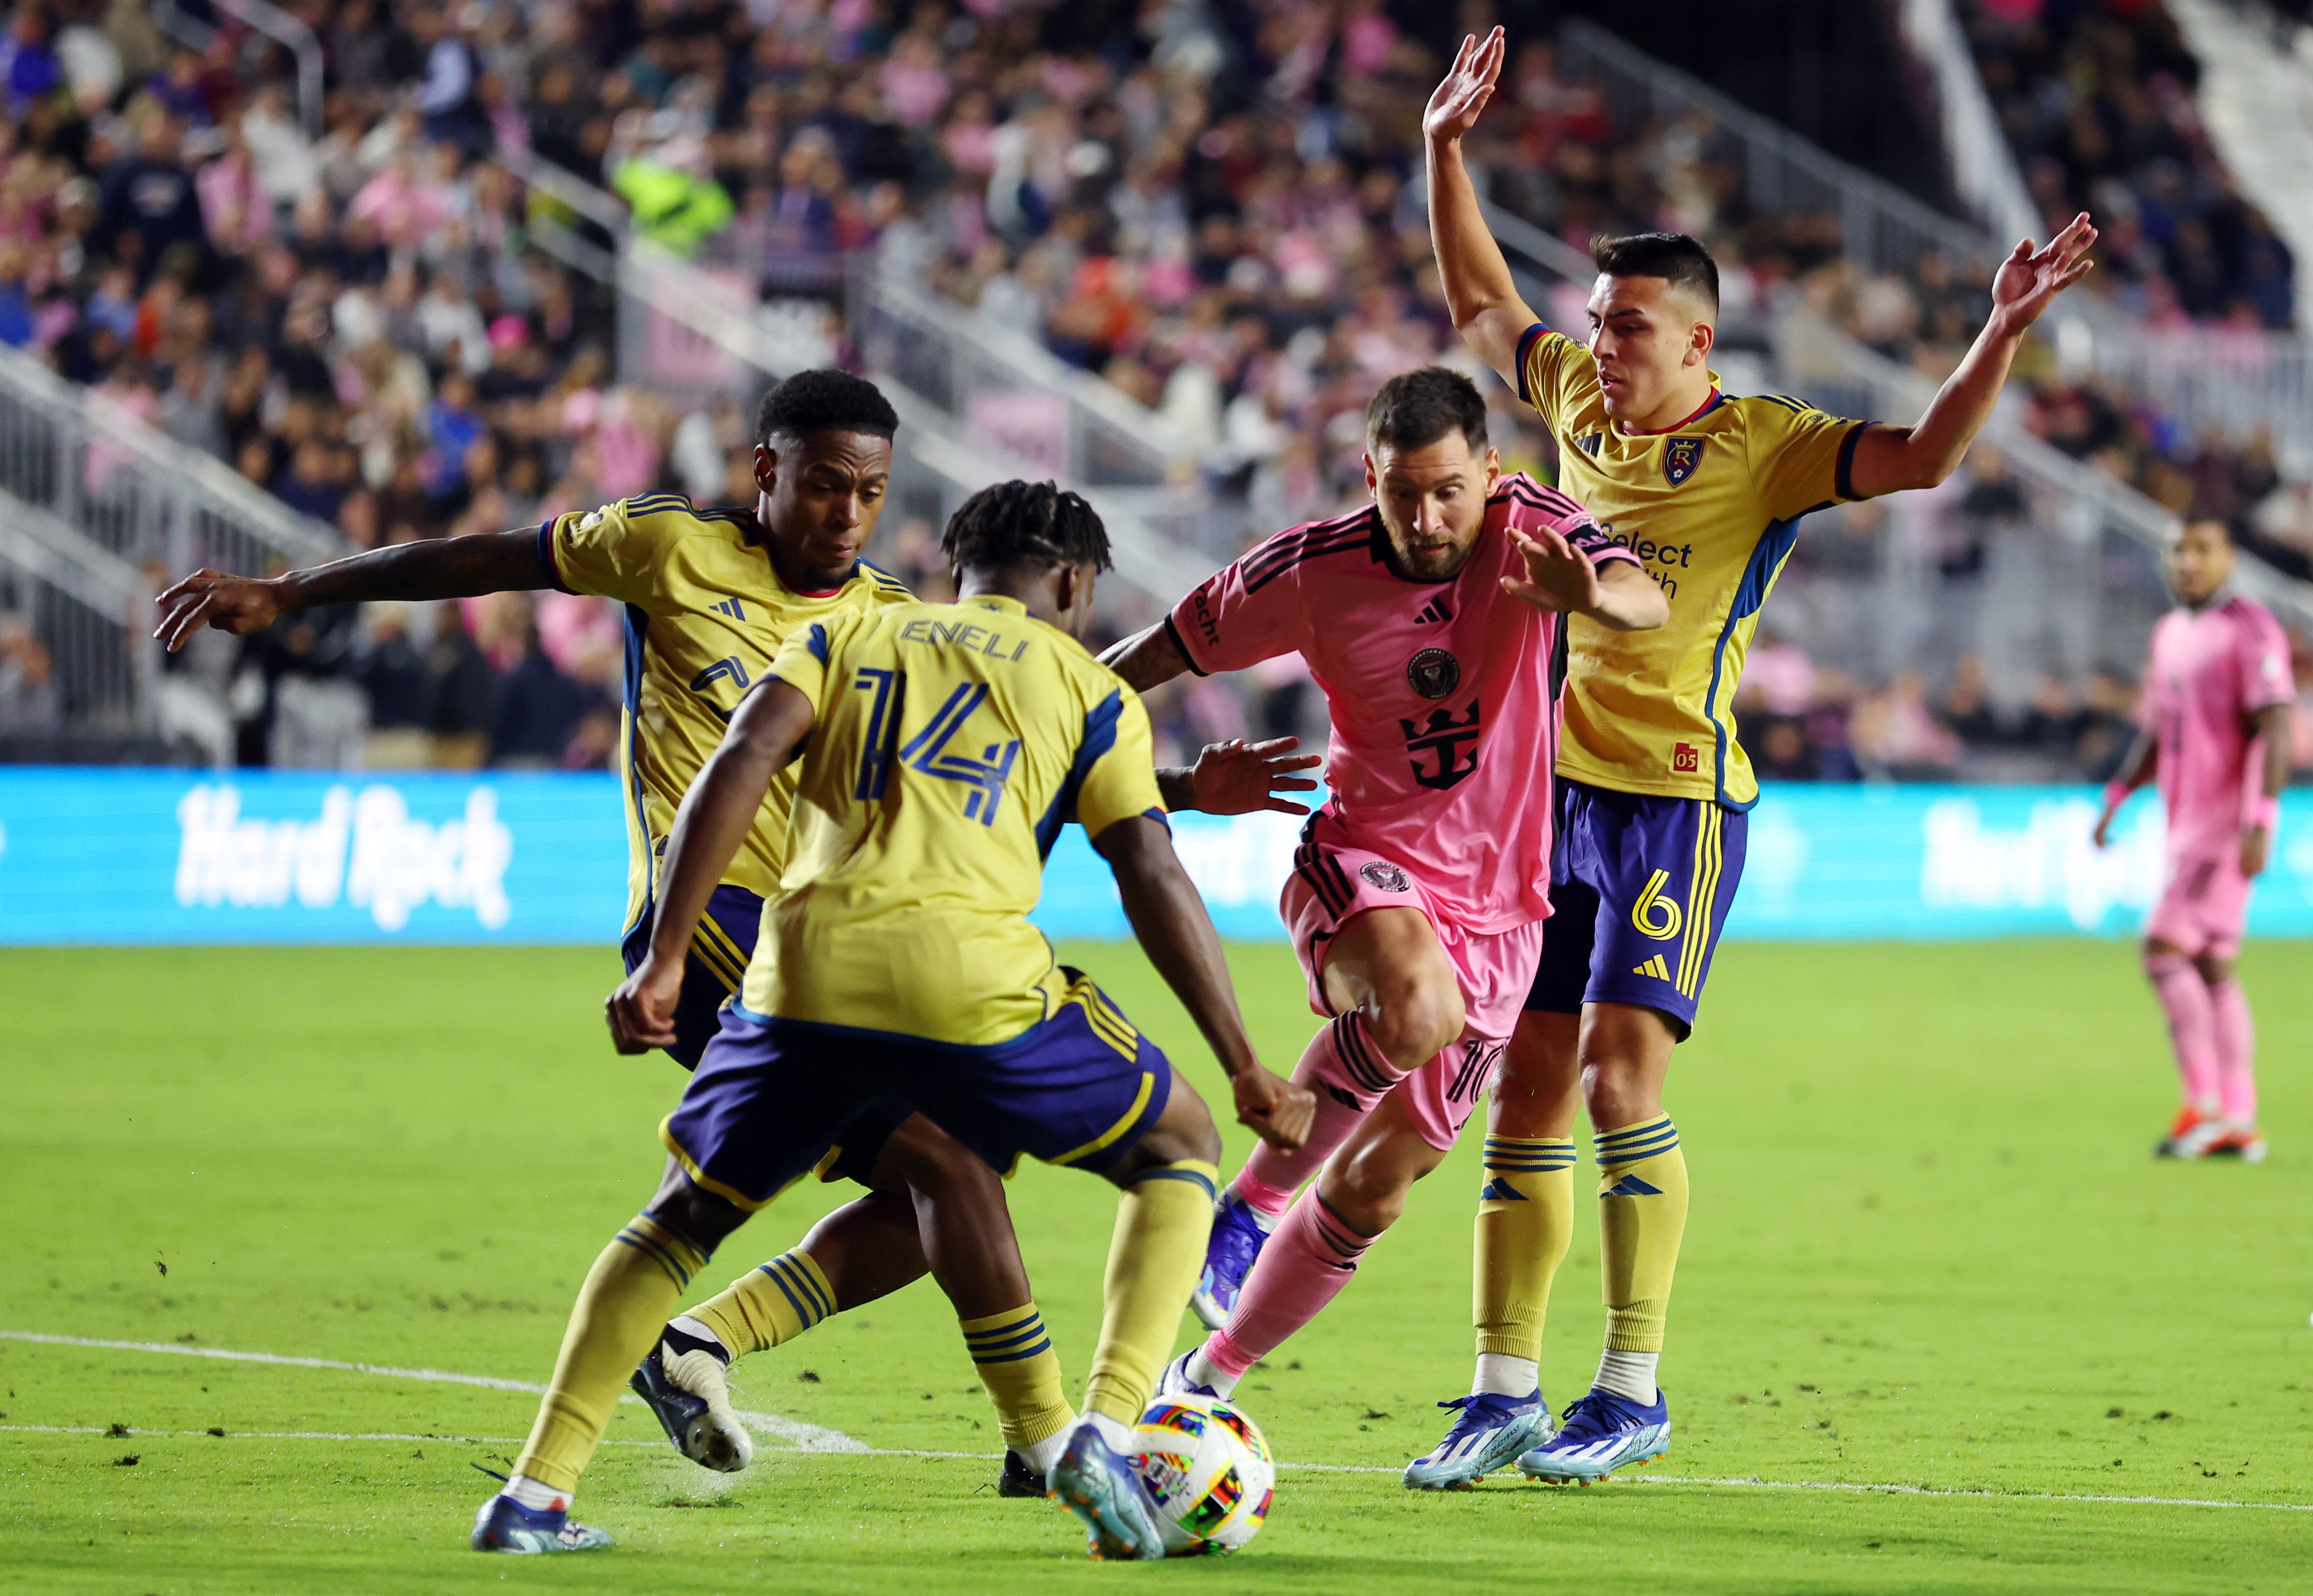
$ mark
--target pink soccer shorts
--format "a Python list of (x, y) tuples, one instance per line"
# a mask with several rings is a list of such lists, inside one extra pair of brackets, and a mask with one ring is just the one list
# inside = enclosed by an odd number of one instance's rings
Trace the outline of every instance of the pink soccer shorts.
[(1343, 924), (1367, 909), (1411, 907), (1424, 913), (1455, 970), (1465, 1009), (1465, 1027), (1460, 1040), (1401, 1080), (1392, 1090), (1424, 1140), (1440, 1151), (1450, 1148), (1492, 1079), (1534, 980), (1546, 922), (1537, 921), (1492, 934), (1466, 933), (1443, 914), (1412, 871), (1373, 853), (1305, 842), (1296, 852), (1296, 869), (1282, 889), (1280, 908), (1306, 978), (1310, 1007), (1320, 1015), (1331, 1014), (1322, 986), (1326, 947)]
[(2231, 960), (2238, 954), (2253, 881), (2241, 873), (2237, 853), (2208, 857), (2181, 857), (2169, 861), (2168, 878), (2143, 930), (2147, 939), (2164, 942), (2189, 956)]

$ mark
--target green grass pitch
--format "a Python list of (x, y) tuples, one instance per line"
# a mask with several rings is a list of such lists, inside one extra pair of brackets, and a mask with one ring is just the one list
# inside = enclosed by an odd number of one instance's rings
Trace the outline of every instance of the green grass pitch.
[[(1247, 1406), (1291, 1467), (1266, 1532), (1243, 1557), (1139, 1570), (1086, 1565), (1076, 1526), (1050, 1506), (996, 1499), (991, 1460), (998, 1442), (945, 1303), (926, 1282), (741, 1368), (742, 1405), (843, 1431), (875, 1453), (766, 1452), (745, 1476), (708, 1476), (664, 1448), (643, 1410), (622, 1407), (581, 1500), (619, 1548), (591, 1558), (483, 1559), (463, 1549), (471, 1511), (527, 1426), (533, 1399), (518, 1390), (183, 1354), (220, 1349), (534, 1381), (544, 1379), (579, 1275), (655, 1179), (654, 1127), (681, 1083), (665, 1061), (612, 1056), (596, 1015), (615, 969), (602, 951), (16, 951), (0, 956), (0, 1331), (154, 1344), (179, 1353), (0, 1339), (0, 1587), (24, 1592), (1023, 1592), (1148, 1585), (1234, 1591), (2273, 1591), (2313, 1587), (2313, 944), (2253, 946), (2244, 971), (2260, 1013), (2272, 1160), (2264, 1166), (2157, 1166), (2146, 1155), (2173, 1102), (2159, 1019), (2122, 944), (2024, 943), (1952, 947), (1728, 947), (1672, 1083), (1695, 1192), (1663, 1371), (1677, 1429), (1668, 1460), (1587, 1492), (1495, 1480), (1472, 1495), (1411, 1495), (1394, 1471), (1439, 1433), (1436, 1400), (1465, 1389), (1474, 1138), (1428, 1184), (1335, 1308), (1247, 1381)], [(1112, 1199), (1089, 1177), (1034, 1167), (1012, 1189), (1030, 1271), (1074, 1378), (1089, 1357)], [(1601, 1329), (1595, 1228), (1581, 1224), (1554, 1301), (1544, 1381), (1561, 1404), (1587, 1384)], [(1072, 948), (1218, 1103), (1218, 1075), (1135, 951)], [(1283, 949), (1234, 951), (1258, 1043), (1284, 1067), (1314, 1027)], [(802, 1188), (727, 1243), (696, 1296), (787, 1244), (847, 1188)]]

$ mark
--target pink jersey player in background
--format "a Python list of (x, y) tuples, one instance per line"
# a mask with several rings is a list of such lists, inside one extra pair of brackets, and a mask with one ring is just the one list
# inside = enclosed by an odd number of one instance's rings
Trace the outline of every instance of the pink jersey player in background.
[(1227, 1390), (1339, 1293), (1371, 1241), (1398, 1217), (1411, 1185), (1439, 1164), (1484, 1091), (1533, 981), (1548, 902), (1564, 612), (1580, 612), (1621, 630), (1660, 626), (1668, 610), (1662, 591), (1572, 498), (1521, 475), (1501, 475), (1476, 388), (1462, 374), (1432, 366), (1389, 379), (1368, 406), (1367, 471), (1375, 503), (1353, 513), (1295, 528), (1268, 539), (1187, 595), (1165, 621), (1112, 650), (1106, 662), (1141, 691), (1186, 671), (1214, 673), (1299, 652), (1325, 697), (1332, 717), (1326, 804), (1307, 823), (1280, 904), (1316, 1013), (1327, 1016), (1294, 1074), (1318, 1092), (1318, 1121), (1303, 1150), (1288, 1156), (1256, 1152), (1221, 1197), (1195, 1308), (1216, 1334), (1166, 1372), (1165, 1390)]
[(2222, 592), (2235, 561), (2226, 527), (2213, 521), (2187, 525), (2168, 557), (2168, 574), (2182, 604), (2155, 625), (2144, 676), (2140, 734), (2107, 793), (2094, 839), (2105, 846), (2115, 814), (2131, 792), (2156, 775), (2167, 820), (2167, 876), (2161, 895), (2144, 928), (2144, 969), (2166, 1013), (2182, 1081), (2183, 1102), (2170, 1132), (2154, 1149), (2160, 1156), (2264, 1158), (2266, 1146), (2257, 1131), (2253, 1021), (2235, 970), (2253, 881), (2266, 864), (2291, 759), (2290, 707), (2293, 694), (2287, 640), (2272, 614), (2248, 598)]

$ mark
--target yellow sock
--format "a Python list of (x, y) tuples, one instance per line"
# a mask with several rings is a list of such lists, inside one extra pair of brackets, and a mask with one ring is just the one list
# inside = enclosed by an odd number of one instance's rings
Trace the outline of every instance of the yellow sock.
[(629, 1376), (651, 1346), (692, 1277), (709, 1256), (646, 1215), (638, 1215), (601, 1253), (579, 1291), (549, 1388), (514, 1472), (561, 1491), (572, 1491), (594, 1453)]
[(734, 1359), (773, 1347), (797, 1337), (841, 1308), (826, 1276), (808, 1253), (796, 1249), (753, 1268), (689, 1314), (711, 1329)]
[(1686, 1168), (1672, 1120), (1666, 1115), (1646, 1122), (1599, 1134), (1595, 1145), (1600, 1177), (1603, 1295), (1609, 1314), (1605, 1346), (1609, 1351), (1655, 1354), (1663, 1348), (1667, 1307), (1688, 1207), (1689, 1191)]
[(1007, 1447), (1027, 1458), (1033, 1447), (1074, 1425), (1076, 1414), (1064, 1395), (1061, 1368), (1033, 1300), (1023, 1306), (994, 1315), (959, 1320), (967, 1346), (998, 1416), (999, 1428)]
[(1574, 1143), (1565, 1138), (1523, 1138), (1495, 1136), (1485, 1139), (1482, 1156), (1483, 1181), (1474, 1230), (1473, 1311), (1476, 1352), (1540, 1361), (1548, 1300), (1554, 1276), (1569, 1250), (1572, 1228)]
[(1147, 1171), (1122, 1192), (1104, 1277), (1104, 1315), (1086, 1389), (1086, 1408), (1136, 1425), (1153, 1394), (1156, 1378), (1178, 1337), (1182, 1314), (1203, 1263), (1218, 1171), (1213, 1164), (1197, 1161), (1183, 1161)]

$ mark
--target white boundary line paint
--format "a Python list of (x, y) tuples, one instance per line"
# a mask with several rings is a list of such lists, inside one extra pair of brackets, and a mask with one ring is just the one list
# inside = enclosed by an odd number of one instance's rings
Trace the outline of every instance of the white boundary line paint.
[[(327, 1359), (168, 1344), (81, 1337), (0, 1329), (0, 1339), (79, 1348), (124, 1350), (282, 1366), (319, 1369), (539, 1395), (547, 1390), (542, 1384), (430, 1369), (388, 1366)], [(771, 1414), (742, 1411), (736, 1415), (750, 1429), (785, 1438), (798, 1451), (865, 1452), (871, 1449), (843, 1433)], [(621, 1400), (639, 1404), (639, 1399), (629, 1394)]]
[[(2016, 1492), (1871, 1483), (1767, 1480), (1756, 1478), (1682, 1477), (1633, 1470), (1620, 1477), (1627, 1483), (2061, 1504), (2139, 1505), (2313, 1513), (2313, 1504), (2112, 1495)], [(483, 1388), (536, 1395), (547, 1389), (540, 1384), (457, 1372), (170, 1344), (82, 1337), (0, 1329), (0, 1339), (79, 1348), (126, 1350), (349, 1372)], [(788, 1439), (796, 1452), (862, 1456), (994, 1460), (1002, 1454), (871, 1447), (843, 1433), (767, 1413), (738, 1411), (736, 1416), (752, 1430)], [(519, 1445), (522, 1438), (363, 1433), (286, 1432), (227, 1432), (226, 1439), (295, 1439)], [(1398, 1476), (1402, 1470), (1391, 1467), (1280, 1461), (1279, 1468), (1302, 1472)], [(0, 1433), (106, 1434), (95, 1426), (0, 1425)], [(204, 1436), (207, 1431), (131, 1431), (133, 1435)], [(658, 1442), (606, 1441), (602, 1444), (659, 1447)]]

